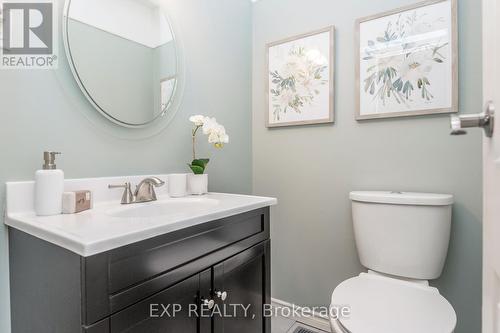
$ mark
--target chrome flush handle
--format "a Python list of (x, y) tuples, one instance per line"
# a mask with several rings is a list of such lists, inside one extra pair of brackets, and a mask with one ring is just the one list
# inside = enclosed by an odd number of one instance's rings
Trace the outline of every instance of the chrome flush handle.
[(495, 107), (493, 103), (489, 102), (486, 108), (485, 112), (478, 114), (454, 115), (451, 116), (451, 128), (452, 130), (451, 135), (463, 135), (467, 134), (466, 128), (483, 128), (486, 136), (490, 138), (493, 136), (494, 130), (494, 125)]

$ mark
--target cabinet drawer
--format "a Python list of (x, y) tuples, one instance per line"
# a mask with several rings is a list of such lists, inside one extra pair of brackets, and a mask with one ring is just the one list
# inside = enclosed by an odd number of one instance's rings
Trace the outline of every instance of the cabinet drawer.
[[(223, 249), (233, 247), (237, 248), (240, 243), (247, 247), (258, 243), (269, 238), (269, 208), (264, 208), (234, 216), (209, 222), (143, 241), (88, 258), (84, 258), (83, 269), (85, 276), (83, 290), (85, 300), (84, 307), (84, 324), (92, 324), (129, 305), (140, 300), (141, 295), (151, 295), (164, 288), (168, 287), (168, 283), (184, 278), (183, 274), (193, 273), (187, 264), (193, 263), (201, 258), (210, 258), (209, 255)], [(202, 264), (206, 265), (213, 264), (207, 261)]]
[(253, 213), (246, 214), (218, 221), (210, 225), (204, 226), (195, 232), (188, 230), (184, 231), (184, 235), (173, 237), (160, 238), (136, 249), (132, 254), (119, 252), (110, 255), (109, 272), (109, 284), (110, 292), (114, 293), (186, 263), (197, 258), (264, 231), (262, 215)]

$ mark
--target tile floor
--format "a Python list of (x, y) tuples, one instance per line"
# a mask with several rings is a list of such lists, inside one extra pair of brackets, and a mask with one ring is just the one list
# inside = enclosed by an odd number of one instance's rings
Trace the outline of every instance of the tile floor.
[(279, 317), (273, 317), (271, 323), (272, 321), (272, 324), (271, 333), (293, 333), (299, 325), (303, 327), (307, 328), (314, 332), (321, 333), (326, 333), (326, 332), (297, 322), (292, 319), (288, 318), (281, 317), (277, 316)]

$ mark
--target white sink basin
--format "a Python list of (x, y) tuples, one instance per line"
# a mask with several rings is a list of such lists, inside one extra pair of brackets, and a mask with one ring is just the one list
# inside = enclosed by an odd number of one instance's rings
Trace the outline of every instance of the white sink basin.
[(108, 185), (129, 182), (137, 184), (146, 177), (154, 176), (165, 180), (170, 176), (165, 175), (149, 175), (118, 177), (75, 179), (65, 179), (65, 191), (73, 191), (81, 189), (92, 190), (94, 202), (93, 209), (76, 214), (65, 214), (50, 216), (36, 216), (34, 209), (35, 185), (33, 181), (23, 182), (9, 182), (6, 186), (6, 213), (5, 224), (9, 226), (66, 249), (84, 257), (88, 257), (130, 244), (212, 221), (274, 205), (278, 202), (274, 198), (218, 193), (209, 193), (205, 195), (171, 199), (168, 195), (168, 187), (164, 186), (156, 189), (158, 200), (154, 202), (126, 205), (120, 205), (121, 189), (110, 191)]
[(219, 204), (219, 200), (200, 197), (191, 197), (189, 198), (168, 199), (147, 203), (140, 203), (123, 206), (106, 211), (106, 214), (113, 217), (124, 218), (150, 218), (168, 216), (185, 213), (186, 212), (197, 212), (206, 210), (214, 207)]

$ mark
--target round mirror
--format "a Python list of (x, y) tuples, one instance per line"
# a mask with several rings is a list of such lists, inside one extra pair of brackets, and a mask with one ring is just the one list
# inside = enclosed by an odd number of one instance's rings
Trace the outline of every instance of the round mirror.
[(173, 30), (160, 4), (160, 0), (67, 0), (64, 18), (65, 46), (72, 71), (82, 91), (96, 109), (109, 119), (118, 124), (129, 127), (143, 127), (153, 123), (170, 112), (178, 85), (178, 71), (177, 50)]

